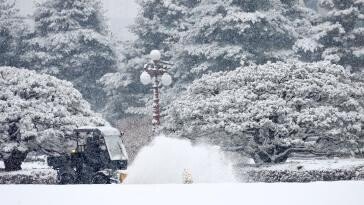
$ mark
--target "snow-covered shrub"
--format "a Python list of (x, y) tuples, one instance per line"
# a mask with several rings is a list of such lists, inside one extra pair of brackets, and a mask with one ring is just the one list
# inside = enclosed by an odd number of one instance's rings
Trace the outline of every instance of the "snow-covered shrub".
[(165, 130), (176, 133), (177, 135), (197, 141), (203, 140), (219, 145), (227, 149), (249, 155), (257, 162), (275, 163), (285, 161), (292, 152), (308, 152), (324, 154), (350, 154), (361, 153), (364, 149), (362, 143), (364, 136), (364, 84), (352, 81), (343, 67), (326, 62), (312, 63), (291, 62), (287, 63), (280, 62), (238, 68), (237, 70), (228, 72), (220, 72), (204, 76), (192, 84), (187, 91), (171, 104), (166, 114)]
[(286, 170), (266, 170), (256, 169), (247, 172), (245, 178), (250, 182), (263, 182), (267, 183), (288, 182), (304, 182), (327, 181), (336, 181), (359, 180), (364, 180), (361, 177), (359, 172), (355, 169), (351, 170), (340, 169), (326, 170), (304, 170), (300, 171)]
[(6, 172), (0, 173), (0, 184), (44, 184), (57, 184), (57, 174), (55, 170), (49, 169), (44, 169), (42, 170), (29, 170), (10, 172)]
[(35, 160), (29, 161), (29, 160), (28, 156), (26, 160), (22, 165), (22, 170), (15, 171), (9, 172), (4, 172), (4, 165), (0, 160), (0, 184), (56, 184), (57, 180), (57, 171), (48, 166), (47, 167), (47, 162), (42, 159), (42, 161)]
[(74, 142), (72, 138), (72, 130), (80, 126), (93, 125), (95, 126), (107, 124), (100, 116), (91, 111), (89, 104), (84, 100), (79, 92), (68, 82), (59, 80), (50, 76), (37, 74), (33, 71), (8, 67), (0, 67), (0, 158), (4, 160), (7, 169), (19, 169), (21, 163), (25, 158), (26, 154), (31, 151), (36, 151), (40, 153), (53, 154), (66, 152)]

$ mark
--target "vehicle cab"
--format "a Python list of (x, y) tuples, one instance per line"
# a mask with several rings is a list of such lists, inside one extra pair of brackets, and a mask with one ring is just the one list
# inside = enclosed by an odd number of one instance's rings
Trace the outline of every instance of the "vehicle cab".
[(74, 134), (77, 145), (75, 149), (69, 154), (55, 157), (48, 157), (47, 161), (49, 166), (50, 166), (57, 170), (58, 174), (58, 182), (61, 184), (98, 184), (121, 183), (125, 180), (128, 163), (128, 156), (122, 138), (123, 134), (118, 129), (111, 127), (81, 127), (74, 130)]

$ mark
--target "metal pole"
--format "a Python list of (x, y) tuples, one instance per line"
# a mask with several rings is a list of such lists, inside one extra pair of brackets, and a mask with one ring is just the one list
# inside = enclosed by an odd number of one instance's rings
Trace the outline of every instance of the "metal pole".
[(160, 64), (160, 52), (154, 49), (151, 53), (152, 62), (144, 65), (144, 69), (147, 74), (142, 74), (141, 77), (142, 83), (146, 85), (150, 83), (150, 81), (148, 80), (143, 80), (145, 76), (143, 78), (143, 75), (147, 75), (148, 74), (151, 78), (152, 82), (153, 96), (153, 106), (152, 104), (153, 114), (152, 122), (153, 128), (153, 133), (156, 134), (158, 127), (161, 123), (160, 120), (161, 116), (160, 111), (160, 89), (159, 91), (160, 82), (159, 77), (165, 75), (163, 74), (167, 73), (166, 67)]
[(155, 128), (160, 125), (160, 101), (159, 84), (158, 75), (155, 75), (153, 78), (153, 119), (152, 123)]

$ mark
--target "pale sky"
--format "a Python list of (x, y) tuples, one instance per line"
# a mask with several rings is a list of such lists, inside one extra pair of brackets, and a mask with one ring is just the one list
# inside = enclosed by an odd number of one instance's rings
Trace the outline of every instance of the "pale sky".
[[(129, 32), (127, 27), (133, 23), (134, 19), (137, 14), (137, 6), (134, 0), (101, 0), (104, 4), (104, 9), (107, 11), (106, 16), (109, 21), (109, 25), (112, 32), (122, 40), (127, 40), (133, 37)], [(34, 7), (34, 0), (17, 0), (17, 5), (21, 11), (22, 14), (25, 15), (32, 14)]]

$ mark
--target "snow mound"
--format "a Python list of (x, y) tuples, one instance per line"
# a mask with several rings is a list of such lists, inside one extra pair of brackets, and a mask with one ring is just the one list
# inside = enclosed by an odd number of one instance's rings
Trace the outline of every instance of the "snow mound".
[(192, 178), (193, 183), (218, 183), (235, 182), (235, 179), (231, 162), (222, 154), (218, 147), (201, 145), (197, 146), (193, 146), (189, 141), (159, 136), (148, 146), (142, 149), (129, 169), (129, 175), (126, 181), (127, 184), (176, 184), (183, 183), (183, 175), (187, 172)]

